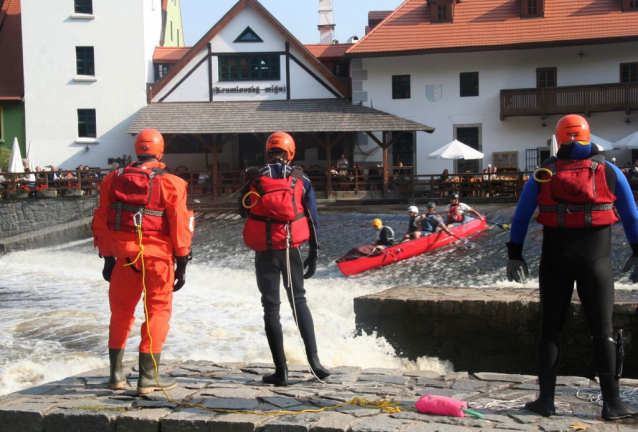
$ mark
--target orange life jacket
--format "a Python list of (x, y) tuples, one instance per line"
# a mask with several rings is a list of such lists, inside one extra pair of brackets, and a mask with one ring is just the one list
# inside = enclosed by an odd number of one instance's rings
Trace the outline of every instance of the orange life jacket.
[(539, 213), (536, 221), (545, 226), (556, 228), (579, 228), (605, 226), (613, 224), (618, 221), (613, 205), (616, 198), (608, 186), (605, 170), (605, 160), (600, 154), (587, 159), (579, 160), (551, 158), (542, 166), (552, 172), (551, 179), (548, 172), (538, 176), (542, 180), (550, 180), (540, 184), (540, 191), (537, 197)]
[(134, 218), (137, 213), (142, 226), (142, 234), (147, 235), (169, 235), (170, 231), (166, 215), (166, 205), (161, 198), (161, 191), (162, 175), (166, 172), (159, 168), (141, 168), (135, 163), (116, 171), (109, 196), (110, 207), (107, 222), (107, 227), (111, 230), (134, 233), (138, 232)]
[(243, 233), (244, 244), (255, 251), (281, 250), (290, 247), (297, 247), (308, 240), (310, 236), (308, 222), (304, 214), (303, 201), (304, 197), (303, 182), (303, 174), (300, 168), (294, 167), (290, 176), (284, 179), (274, 179), (263, 175), (251, 182), (251, 191), (242, 199), (249, 211)]

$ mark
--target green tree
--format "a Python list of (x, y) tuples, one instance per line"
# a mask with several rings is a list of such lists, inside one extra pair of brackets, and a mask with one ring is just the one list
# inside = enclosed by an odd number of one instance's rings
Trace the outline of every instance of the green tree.
[(11, 153), (10, 149), (4, 146), (0, 146), (0, 171), (5, 172), (7, 171), (9, 163)]

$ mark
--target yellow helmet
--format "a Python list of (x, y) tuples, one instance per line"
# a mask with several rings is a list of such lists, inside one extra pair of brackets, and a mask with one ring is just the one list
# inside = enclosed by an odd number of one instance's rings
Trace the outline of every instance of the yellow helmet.
[(382, 220), (378, 218), (375, 218), (372, 222), (372, 226), (375, 227), (379, 227), (383, 225)]

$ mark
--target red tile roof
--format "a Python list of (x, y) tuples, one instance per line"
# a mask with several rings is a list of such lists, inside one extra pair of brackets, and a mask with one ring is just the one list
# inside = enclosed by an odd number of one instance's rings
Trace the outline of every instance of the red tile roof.
[(545, 0), (545, 12), (542, 18), (520, 19), (520, 0), (464, 0), (455, 5), (454, 23), (430, 24), (430, 7), (426, 0), (406, 0), (383, 22), (348, 50), (348, 54), (394, 53), (440, 51), (477, 50), (524, 47), (535, 47), (606, 42), (638, 40), (638, 12), (621, 12), (621, 0)]
[(6, 0), (1, 5), (0, 16), (0, 100), (18, 100), (22, 98), (24, 94), (24, 88), (22, 46), (21, 15), (21, 9), (20, 0)]
[(392, 10), (388, 11), (369, 11), (368, 14), (368, 20), (383, 20), (393, 12)]
[(155, 48), (153, 57), (153, 61), (157, 63), (174, 63), (182, 59), (183, 56), (189, 51), (191, 47), (159, 47), (159, 46)]
[(342, 44), (309, 44), (304, 46), (315, 56), (320, 59), (334, 59), (343, 57), (347, 50), (355, 44), (352, 43), (346, 43)]

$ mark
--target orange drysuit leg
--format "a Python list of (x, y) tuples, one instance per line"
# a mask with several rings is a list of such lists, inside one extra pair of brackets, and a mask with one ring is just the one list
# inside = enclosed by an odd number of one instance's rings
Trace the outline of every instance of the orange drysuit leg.
[[(135, 319), (134, 312), (143, 292), (141, 262), (136, 263), (137, 272), (133, 268), (124, 266), (125, 260), (119, 258), (112, 275), (109, 291), (111, 314), (109, 342), (109, 349), (121, 349), (125, 347), (127, 339)], [(146, 267), (145, 278), (147, 293), (147, 304), (150, 326), (150, 330), (153, 340), (153, 353), (161, 353), (169, 328), (169, 322), (172, 311), (172, 303), (174, 276), (174, 268), (172, 260), (168, 260), (151, 257), (145, 257), (145, 263)], [(145, 322), (141, 329), (141, 340), (139, 352), (150, 353), (150, 342)]]

